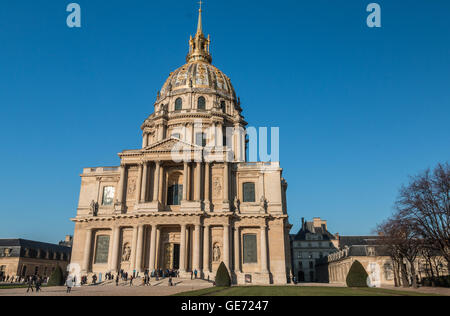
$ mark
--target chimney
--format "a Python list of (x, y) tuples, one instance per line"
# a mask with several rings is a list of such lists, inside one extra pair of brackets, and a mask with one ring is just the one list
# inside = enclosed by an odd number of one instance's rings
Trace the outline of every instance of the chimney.
[(305, 227), (305, 218), (302, 218), (302, 227), (300, 228), (304, 229)]

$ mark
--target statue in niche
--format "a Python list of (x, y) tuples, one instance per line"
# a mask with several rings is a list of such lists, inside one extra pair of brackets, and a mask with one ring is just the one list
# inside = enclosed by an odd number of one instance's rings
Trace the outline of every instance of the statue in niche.
[(235, 211), (239, 213), (240, 213), (240, 201), (236, 196), (234, 200)]
[(264, 196), (261, 196), (260, 202), (261, 210), (261, 211), (266, 212), (267, 212), (268, 204), (268, 203)]
[(130, 260), (131, 252), (131, 248), (127, 242), (124, 246), (123, 251), (122, 258), (122, 262), (128, 262)]
[(96, 202), (93, 200), (92, 199), (90, 206), (90, 214), (94, 216), (95, 218), (98, 214), (98, 210), (99, 206), (98, 202)]
[(219, 262), (221, 258), (221, 253), (220, 248), (218, 244), (215, 244), (214, 248), (213, 249), (213, 261), (215, 262)]

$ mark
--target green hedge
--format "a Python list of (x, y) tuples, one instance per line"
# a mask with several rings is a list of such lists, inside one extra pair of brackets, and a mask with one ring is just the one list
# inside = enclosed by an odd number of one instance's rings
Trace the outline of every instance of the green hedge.
[(222, 262), (218, 268), (215, 280), (215, 285), (218, 287), (230, 287), (231, 285), (231, 279), (227, 268), (223, 262)]
[(50, 286), (63, 286), (65, 282), (64, 277), (64, 275), (62, 270), (58, 265), (55, 270), (53, 272), (50, 277), (47, 285)]
[(422, 280), (422, 284), (423, 286), (434, 287), (441, 287), (450, 288), (450, 276), (444, 276), (440, 277), (428, 278), (423, 278)]
[(367, 281), (368, 275), (366, 271), (362, 265), (359, 261), (355, 261), (351, 267), (349, 271), (347, 276), (346, 281), (348, 287), (368, 287)]

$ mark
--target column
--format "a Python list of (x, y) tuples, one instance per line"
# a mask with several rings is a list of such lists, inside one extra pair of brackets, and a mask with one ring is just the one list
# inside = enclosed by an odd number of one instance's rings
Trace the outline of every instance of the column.
[(188, 163), (186, 162), (184, 162), (183, 183), (183, 201), (187, 201), (188, 199)]
[(196, 142), (195, 129), (195, 125), (192, 123), (190, 123), (190, 142), (191, 144), (195, 144)]
[(136, 251), (136, 260), (135, 268), (137, 271), (138, 272), (142, 272), (142, 268), (143, 248), (143, 242), (144, 232), (145, 230), (143, 225), (139, 225), (138, 228), (137, 242)]
[(267, 251), (267, 241), (266, 237), (267, 233), (267, 229), (266, 226), (262, 226), (261, 229), (260, 233), (261, 235), (261, 241), (260, 239), (261, 245), (261, 272), (264, 273), (268, 273)]
[(217, 138), (216, 143), (218, 147), (223, 147), (223, 128), (222, 124), (218, 124), (217, 127)]
[(130, 269), (132, 273), (134, 270), (138, 270), (136, 268), (136, 258), (137, 242), (138, 230), (138, 226), (134, 226), (133, 228), (132, 245), (130, 260)]
[(156, 241), (155, 252), (155, 268), (156, 270), (159, 266), (160, 262), (159, 263), (160, 257), (160, 243), (161, 229), (158, 227), (156, 231), (156, 238), (155, 243)]
[(118, 187), (118, 192), (117, 197), (118, 203), (123, 204), (124, 202), (125, 184), (126, 167), (125, 165), (121, 165), (120, 170), (120, 177)]
[(209, 211), (210, 197), (210, 163), (208, 162), (206, 163), (205, 164), (205, 188), (204, 195), (205, 203), (207, 206)]
[(229, 253), (230, 255), (229, 247), (230, 243), (229, 236), (230, 225), (229, 224), (225, 224), (223, 227), (224, 231), (223, 232), (223, 261), (229, 271), (230, 271), (230, 266)]
[(146, 148), (148, 145), (148, 134), (144, 133), (143, 136), (143, 148)]
[(195, 173), (196, 171), (195, 178), (195, 196), (194, 200), (198, 202), (199, 201), (201, 201), (201, 167), (202, 165), (199, 161), (198, 163), (197, 161)]
[(143, 168), (142, 164), (139, 164), (138, 167), (138, 171), (137, 188), (136, 199), (136, 203), (139, 203), (141, 200), (142, 178)]
[(120, 227), (116, 226), (113, 229), (113, 246), (112, 250), (111, 271), (118, 271), (119, 248), (120, 238)]
[(154, 185), (153, 200), (154, 202), (158, 201), (159, 197), (159, 187), (160, 169), (160, 163), (161, 162), (157, 161), (155, 163), (155, 168)]
[(241, 272), (240, 267), (240, 228), (235, 226), (234, 231), (234, 270), (237, 274), (237, 272)]
[(229, 166), (228, 162), (225, 162), (224, 165), (224, 176), (223, 174), (224, 180), (224, 202), (229, 202)]
[(147, 201), (147, 192), (148, 174), (148, 162), (144, 162), (143, 167), (142, 183), (141, 196), (140, 201), (144, 203)]
[(210, 225), (205, 225), (204, 229), (203, 238), (203, 272), (210, 272), (210, 253), (211, 249), (210, 244)]
[(152, 225), (151, 232), (150, 248), (149, 265), (149, 270), (150, 272), (154, 270), (155, 268), (155, 260), (156, 242), (156, 237), (157, 225)]
[(180, 271), (182, 272), (186, 272), (186, 225), (182, 223), (181, 227), (180, 246)]
[(192, 190), (191, 185), (191, 170), (190, 165), (188, 165), (187, 174), (187, 200), (190, 201), (191, 199), (191, 188)]
[(200, 271), (200, 251), (201, 247), (200, 240), (200, 231), (201, 227), (200, 224), (196, 224), (194, 229), (194, 233), (193, 258), (193, 269), (199, 271)]
[(158, 201), (161, 202), (163, 201), (163, 187), (165, 175), (164, 167), (161, 163), (160, 167), (159, 178), (159, 188), (158, 197)]
[(92, 237), (93, 229), (91, 228), (86, 229), (85, 242), (84, 255), (83, 260), (84, 258), (82, 270), (88, 272), (89, 272), (90, 268), (91, 255), (92, 241)]

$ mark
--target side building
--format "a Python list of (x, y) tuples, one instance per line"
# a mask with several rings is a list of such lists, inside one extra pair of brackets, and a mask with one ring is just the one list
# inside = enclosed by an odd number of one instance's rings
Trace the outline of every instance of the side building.
[(59, 265), (64, 271), (69, 263), (71, 254), (71, 248), (47, 243), (40, 242), (21, 239), (0, 239), (0, 279), (8, 277), (26, 277), (36, 275), (43, 277), (48, 277)]
[(316, 268), (319, 282), (339, 284), (345, 284), (348, 273), (351, 267), (355, 261), (359, 261), (363, 266), (368, 274), (373, 285), (382, 286), (394, 286), (394, 270), (392, 261), (385, 247), (379, 244), (379, 236), (340, 236), (338, 239), (339, 247), (338, 251), (318, 261)]
[(326, 257), (330, 254), (338, 251), (338, 238), (327, 230), (327, 221), (323, 220), (320, 218), (314, 218), (312, 222), (306, 222), (302, 218), (302, 225), (300, 231), (295, 235), (291, 235), (292, 263), (293, 273), (298, 282), (318, 282), (316, 267), (317, 260)]

